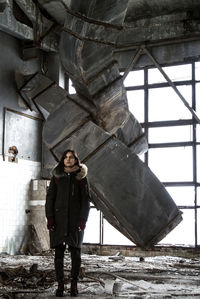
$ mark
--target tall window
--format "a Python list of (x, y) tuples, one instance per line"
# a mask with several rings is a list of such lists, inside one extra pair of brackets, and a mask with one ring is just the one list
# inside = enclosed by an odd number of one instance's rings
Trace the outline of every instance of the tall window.
[[(200, 178), (200, 126), (194, 118), (191, 113), (157, 68), (146, 68), (142, 70), (130, 72), (124, 82), (127, 92), (128, 101), (130, 110), (133, 114), (141, 123), (144, 128), (149, 144), (149, 149), (145, 156), (145, 162), (151, 169), (165, 186), (177, 205), (183, 213), (183, 221), (170, 233), (159, 244), (167, 244), (197, 246), (200, 245)], [(163, 69), (171, 80), (176, 86), (188, 103), (196, 112), (200, 116), (200, 62), (196, 62), (180, 65), (163, 67)], [(133, 80), (137, 77), (137, 81)]]

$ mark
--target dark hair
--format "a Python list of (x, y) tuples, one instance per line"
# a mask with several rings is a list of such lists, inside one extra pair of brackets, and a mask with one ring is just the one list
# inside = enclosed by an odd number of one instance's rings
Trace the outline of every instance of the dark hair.
[(66, 154), (69, 152), (71, 152), (73, 155), (75, 159), (75, 165), (79, 166), (80, 168), (80, 160), (77, 154), (74, 150), (68, 149), (65, 151), (64, 151), (60, 160), (57, 167), (58, 167), (60, 171), (63, 171), (64, 167), (64, 159), (66, 158)]

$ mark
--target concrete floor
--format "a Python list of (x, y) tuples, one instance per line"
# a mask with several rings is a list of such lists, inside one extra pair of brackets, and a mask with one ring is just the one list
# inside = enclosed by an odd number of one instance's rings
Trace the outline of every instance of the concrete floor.
[[(155, 299), (168, 298), (194, 298), (200, 298), (200, 256), (189, 258), (170, 256), (159, 256), (147, 257), (143, 256), (133, 257), (126, 257), (118, 254), (111, 256), (103, 256), (82, 254), (82, 267), (81, 272), (83, 276), (79, 283), (79, 297), (82, 298), (132, 298), (136, 299), (143, 298), (151, 298)], [(21, 281), (18, 276), (5, 284), (1, 278), (0, 283), (0, 298), (55, 298), (54, 294), (56, 287), (55, 279), (53, 255), (45, 256), (31, 256), (19, 255), (13, 256), (2, 254), (0, 256), (0, 274), (7, 269), (17, 269), (20, 267), (30, 271), (31, 266), (35, 264), (40, 274), (46, 271), (51, 276), (46, 280), (45, 285), (34, 286), (35, 281), (38, 281), (38, 277), (34, 273), (20, 285)], [(68, 276), (70, 272), (70, 262), (69, 253), (65, 254), (65, 275)], [(69, 297), (69, 282), (65, 286), (65, 297)]]

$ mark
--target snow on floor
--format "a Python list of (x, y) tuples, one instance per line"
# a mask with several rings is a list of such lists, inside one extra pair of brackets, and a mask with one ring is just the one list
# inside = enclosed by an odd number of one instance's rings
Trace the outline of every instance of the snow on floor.
[[(155, 299), (168, 298), (194, 298), (200, 298), (200, 257), (192, 258), (184, 258), (168, 256), (144, 257), (103, 256), (82, 254), (82, 264), (81, 273), (83, 277), (79, 282), (78, 286), (79, 290), (79, 298), (86, 298), (132, 298), (136, 299), (143, 298), (151, 298)], [(39, 271), (49, 271), (54, 274), (54, 263), (53, 255), (45, 256), (31, 256), (19, 255), (13, 256), (0, 254), (0, 270), (1, 274), (6, 268), (13, 268), (21, 266), (28, 270), (33, 264), (37, 264)], [(56, 283), (54, 277), (52, 282), (47, 288), (42, 286), (38, 288), (29, 288), (25, 286), (18, 288), (11, 283), (6, 285), (0, 280), (0, 298), (55, 298), (54, 294), (56, 289)], [(70, 257), (67, 252), (65, 255), (65, 272), (66, 278), (70, 273)], [(69, 297), (69, 282), (65, 286), (65, 297)], [(10, 297), (5, 297), (6, 292)]]

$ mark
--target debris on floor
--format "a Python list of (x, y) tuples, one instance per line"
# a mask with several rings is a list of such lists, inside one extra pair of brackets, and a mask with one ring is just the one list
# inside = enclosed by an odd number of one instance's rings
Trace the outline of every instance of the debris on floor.
[[(168, 256), (145, 257), (145, 259), (141, 259), (141, 256), (137, 257), (127, 257), (119, 255), (111, 256), (101, 256), (82, 254), (82, 264), (79, 283), (78, 285), (80, 298), (110, 298), (114, 297), (119, 298), (151, 298), (155, 299), (168, 298), (200, 298), (200, 258), (187, 258)], [(37, 256), (23, 255), (17, 255), (13, 256), (5, 254), (0, 254), (0, 298), (55, 298), (55, 292), (57, 285), (55, 280), (54, 263), (54, 258), (53, 254)], [(70, 260), (70, 255), (66, 251), (65, 258), (65, 296), (69, 297), (69, 292), (70, 282), (69, 278), (71, 265)]]

